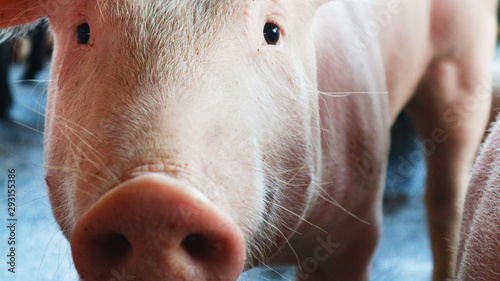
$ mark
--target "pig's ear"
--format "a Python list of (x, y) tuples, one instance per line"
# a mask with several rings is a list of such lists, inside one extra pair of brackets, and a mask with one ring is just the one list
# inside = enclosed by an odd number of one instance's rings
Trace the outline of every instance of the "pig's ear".
[(46, 15), (45, 14), (44, 7), (46, 3), (46, 0), (0, 0), (0, 28), (5, 28), (9, 27), (23, 24), (31, 22), (36, 20)]

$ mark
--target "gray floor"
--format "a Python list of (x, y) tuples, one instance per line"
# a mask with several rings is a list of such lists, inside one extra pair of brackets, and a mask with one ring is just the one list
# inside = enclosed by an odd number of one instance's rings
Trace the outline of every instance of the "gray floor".
[[(46, 82), (42, 79), (48, 79), (47, 68), (39, 77), (40, 81), (29, 84), (20, 83), (17, 79), (21, 74), (21, 66), (15, 66), (11, 78), (15, 95), (15, 106), (12, 112), (12, 121), (0, 124), (0, 280), (76, 280), (76, 275), (71, 260), (68, 243), (62, 236), (52, 216), (43, 178), (42, 137)], [(376, 254), (371, 281), (407, 280), (429, 280), (432, 265), (426, 232), (425, 215), (422, 205), (422, 184), (423, 174), (422, 163), (414, 160), (419, 151), (413, 143), (412, 135), (406, 132), (403, 124), (403, 133), (398, 134), (403, 138), (396, 141), (404, 150), (401, 155), (397, 150), (393, 156), (388, 181), (383, 239)], [(6, 227), (8, 217), (6, 208), (7, 204), (6, 183), (9, 169), (15, 169), (17, 182), (16, 213), (17, 220), (16, 237), (16, 274), (7, 273), (7, 239), (9, 234)], [(244, 274), (240, 280), (292, 280), (293, 269), (285, 268), (274, 271), (263, 269), (256, 269)]]

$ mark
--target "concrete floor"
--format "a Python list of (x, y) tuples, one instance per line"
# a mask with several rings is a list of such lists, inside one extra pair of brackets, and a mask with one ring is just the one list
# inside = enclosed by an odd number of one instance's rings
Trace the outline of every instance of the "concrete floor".
[[(22, 70), (20, 66), (15, 66), (11, 76), (15, 101), (15, 105), (12, 111), (12, 121), (0, 123), (0, 280), (14, 281), (43, 280), (76, 280), (77, 276), (72, 263), (68, 242), (63, 238), (52, 216), (43, 178), (42, 137), (44, 118), (45, 91), (47, 86), (48, 69), (39, 75), (40, 81), (25, 85), (17, 80)], [(372, 281), (430, 280), (431, 258), (426, 231), (425, 214), (422, 205), (422, 188), (424, 173), (422, 161), (414, 161), (421, 153), (414, 143), (412, 135), (407, 132), (406, 126), (402, 124), (402, 132), (394, 142), (401, 145), (393, 152), (386, 191), (384, 234), (373, 264)], [(16, 205), (17, 226), (16, 231), (16, 273), (12, 274), (7, 271), (6, 257), (8, 249), (7, 240), (9, 234), (7, 230), (7, 199), (6, 186), (8, 169), (16, 169)], [(293, 268), (280, 268), (275, 272), (265, 269), (258, 268), (242, 275), (241, 280), (293, 280)]]

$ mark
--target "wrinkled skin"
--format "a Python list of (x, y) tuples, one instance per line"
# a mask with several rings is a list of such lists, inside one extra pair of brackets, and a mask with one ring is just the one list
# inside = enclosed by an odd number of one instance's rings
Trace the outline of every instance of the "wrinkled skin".
[[(174, 1), (58, 0), (0, 0), (0, 26), (5, 27), (48, 17), (56, 41), (48, 99), (45, 138), (46, 179), (55, 217), (71, 243), (76, 268), (84, 280), (109, 280), (114, 270), (145, 280), (235, 280), (241, 271), (261, 263), (298, 265), (298, 280), (368, 280), (370, 261), (379, 238), (381, 219), (381, 192), (388, 151), (390, 126), (399, 112), (405, 108), (426, 144), (433, 147), (427, 155), (429, 174), (426, 194), (435, 264), (434, 280), (443, 280), (453, 273), (457, 229), (469, 168), (485, 127), (490, 100), (477, 95), (477, 86), (490, 81), (488, 68), (494, 48), (494, 0), (310, 1), (180, 0)], [(278, 25), (282, 36), (277, 45), (270, 45), (262, 35), (266, 21)], [(78, 44), (76, 27), (88, 22), (91, 30), (89, 44)], [(467, 107), (466, 99), (475, 99), (474, 107)]]

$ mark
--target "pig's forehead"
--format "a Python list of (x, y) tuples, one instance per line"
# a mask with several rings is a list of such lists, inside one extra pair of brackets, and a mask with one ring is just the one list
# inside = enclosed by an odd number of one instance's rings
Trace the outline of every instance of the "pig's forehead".
[(148, 75), (147, 81), (151, 80), (154, 75), (162, 76), (156, 80), (176, 81), (185, 77), (190, 77), (194, 82), (198, 79), (196, 75), (203, 76), (212, 68), (218, 69), (219, 65), (226, 65), (228, 60), (245, 59), (234, 55), (239, 53), (237, 46), (242, 45), (235, 42), (237, 37), (229, 28), (233, 28), (235, 22), (241, 23), (247, 7), (252, 0), (95, 0), (97, 10), (102, 20), (106, 36), (114, 43), (109, 45), (113, 50), (109, 56), (114, 56), (109, 64), (117, 63), (116, 70), (117, 75), (127, 75), (119, 78), (125, 81), (133, 77), (140, 79)]
[(250, 3), (248, 0), (97, 0), (97, 2), (100, 12), (105, 16), (115, 21), (135, 19), (162, 20), (174, 20), (178, 22), (183, 19), (201, 23), (204, 21), (210, 22), (221, 21), (237, 14), (246, 6)]
[(182, 41), (182, 37), (190, 36), (190, 40), (201, 40), (205, 38), (211, 41), (218, 38), (209, 38), (217, 35), (220, 30), (228, 27), (234, 29), (239, 27), (234, 25), (237, 23), (241, 27), (245, 26), (246, 19), (245, 15), (248, 7), (252, 1), (246, 0), (97, 0), (97, 6), (104, 22), (105, 26), (113, 26), (129, 35), (128, 38), (137, 38), (155, 40), (154, 37), (159, 35), (173, 39), (177, 42)]

